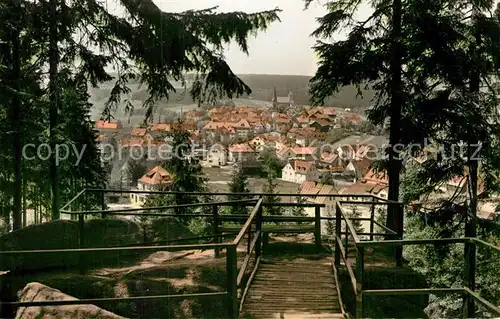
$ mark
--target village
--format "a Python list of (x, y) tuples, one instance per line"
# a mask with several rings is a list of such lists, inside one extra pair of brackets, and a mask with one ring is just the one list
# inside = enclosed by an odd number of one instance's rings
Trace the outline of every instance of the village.
[[(167, 189), (173, 178), (161, 165), (161, 157), (158, 150), (169, 144), (168, 132), (179, 128), (189, 133), (192, 150), (190, 155), (199, 159), (211, 190), (215, 192), (227, 192), (233, 169), (238, 166), (253, 172), (261, 170), (265, 157), (273, 157), (282, 167), (276, 180), (278, 193), (314, 194), (370, 194), (386, 199), (388, 191), (388, 179), (384, 171), (375, 171), (373, 164), (383, 156), (387, 138), (378, 130), (373, 130), (377, 135), (362, 129), (366, 122), (362, 115), (349, 110), (331, 107), (315, 107), (295, 105), (292, 92), (286, 97), (277, 97), (275, 92), (271, 108), (242, 106), (216, 106), (204, 107), (180, 113), (177, 119), (159, 119), (153, 123), (136, 127), (124, 127), (120, 121), (97, 121), (98, 141), (103, 145), (115, 145), (126, 155), (114, 160), (107, 183), (107, 187), (131, 190), (152, 190)], [(463, 189), (466, 185), (465, 178), (456, 177), (435, 191), (433, 198), (447, 196)], [(249, 184), (253, 192), (263, 192), (264, 179), (257, 176), (249, 176)], [(129, 172), (131, 163), (138, 161), (145, 164), (145, 172), (134, 177)], [(131, 194), (129, 205), (140, 208), (146, 201), (147, 195)], [(495, 204), (485, 202), (479, 214), (486, 218), (494, 214)], [(304, 199), (314, 203), (316, 199), (309, 197)], [(106, 150), (101, 148), (102, 154), (106, 155)], [(138, 158), (132, 155), (141, 153)]]

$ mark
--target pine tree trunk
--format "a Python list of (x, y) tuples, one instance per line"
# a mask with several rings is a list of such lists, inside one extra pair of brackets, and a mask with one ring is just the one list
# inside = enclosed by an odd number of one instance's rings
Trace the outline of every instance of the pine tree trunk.
[[(11, 35), (12, 51), (11, 55), (12, 59), (12, 86), (16, 93), (14, 93), (11, 108), (11, 117), (10, 121), (13, 129), (12, 142), (12, 149), (13, 155), (12, 160), (14, 176), (13, 191), (13, 230), (21, 229), (22, 225), (21, 205), (22, 183), (22, 171), (21, 173), (22, 159), (21, 132), (22, 127), (21, 120), (21, 100), (18, 93), (20, 89), (21, 66), (20, 63), (20, 36), (18, 28), (20, 26), (16, 25), (11, 28)], [(14, 11), (20, 13), (19, 1), (14, 1)]]
[(50, 106), (49, 110), (50, 132), (50, 142), (52, 150), (50, 160), (50, 180), (52, 197), (51, 220), (56, 220), (60, 218), (59, 207), (60, 207), (59, 198), (58, 175), (58, 170), (54, 151), (57, 143), (58, 109), (58, 92), (57, 77), (59, 60), (58, 43), (57, 18), (58, 0), (50, 0), (51, 23), (50, 27), (49, 44), (49, 90)]
[[(469, 173), (468, 184), (470, 199), (469, 210), (466, 210), (465, 227), (465, 237), (477, 237), (477, 214), (478, 196), (477, 192), (478, 184), (478, 161), (476, 151), (476, 141), (468, 141), (468, 163)], [(464, 284), (474, 292), (476, 284), (475, 279), (476, 257), (476, 244), (466, 243), (464, 249), (465, 264), (464, 275)], [(480, 57), (478, 49), (481, 44), (481, 32), (477, 25), (479, 12), (474, 8), (473, 17), (473, 23), (475, 23), (475, 42), (472, 48), (473, 52), (474, 61), (479, 62)], [(479, 104), (480, 82), (480, 74), (476, 67), (470, 77), (470, 91), (475, 97), (474, 102)], [(474, 317), (475, 311), (474, 302), (472, 298), (465, 297), (463, 311), (465, 317)]]
[[(402, 103), (402, 94), (401, 90), (402, 74), (402, 54), (400, 38), (401, 34), (402, 5), (401, 0), (393, 0), (392, 30), (392, 48), (391, 71), (392, 80), (391, 81), (391, 96), (390, 119), (390, 133), (389, 142), (390, 146), (389, 155), (388, 176), (389, 180), (388, 199), (392, 201), (399, 201), (399, 188), (400, 180), (401, 162), (394, 146), (400, 143), (400, 122)], [(386, 222), (386, 226), (397, 231), (398, 227), (395, 225), (397, 210), (397, 205), (390, 205), (388, 211)]]
[(27, 225), (27, 183), (24, 165), (23, 166), (23, 176), (22, 182), (23, 188), (22, 192), (23, 218), (23, 227), (26, 227)]

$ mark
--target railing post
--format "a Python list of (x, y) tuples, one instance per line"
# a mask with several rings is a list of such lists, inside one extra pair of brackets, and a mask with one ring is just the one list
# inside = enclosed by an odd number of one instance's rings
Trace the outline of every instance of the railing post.
[(228, 304), (229, 314), (229, 318), (234, 319), (238, 318), (239, 314), (239, 309), (237, 291), (237, 264), (236, 245), (231, 245), (226, 248), (227, 253), (226, 258), (227, 280), (227, 288), (228, 298), (229, 306)]
[(251, 224), (247, 231), (247, 254), (250, 254), (251, 243), (252, 239), (252, 226)]
[[(256, 233), (259, 233), (259, 237), (257, 240), (255, 250), (255, 255), (256, 259), (261, 256), (262, 252), (262, 240), (263, 236), (262, 231), (263, 212), (262, 205), (258, 208), (258, 210), (256, 218)], [(259, 197), (262, 198), (262, 197), (263, 196)]]
[(344, 244), (345, 254), (346, 260), (348, 256), (349, 238), (349, 230), (347, 224), (347, 220), (344, 220), (345, 226), (345, 242)]
[(335, 241), (335, 263), (336, 267), (340, 266), (340, 244), (339, 240), (341, 240), (341, 215), (340, 211), (339, 202), (337, 201), (335, 205), (335, 232), (336, 236)]
[[(84, 214), (79, 214), (78, 217), (79, 240), (79, 248), (81, 249), (85, 247), (85, 231)], [(83, 274), (85, 273), (85, 259), (83, 253), (79, 252), (79, 263), (80, 273)]]
[(315, 230), (315, 244), (318, 251), (320, 251), (321, 247), (321, 207), (319, 206), (315, 206)]
[[(101, 208), (103, 211), (107, 209), (105, 199), (105, 194), (104, 190), (102, 190), (100, 198), (101, 204)], [(105, 219), (106, 218), (106, 214), (104, 213), (102, 213), (101, 216), (102, 219)]]
[(364, 318), (363, 292), (363, 288), (364, 266), (364, 246), (358, 246), (356, 258), (356, 309), (355, 314), (356, 312), (356, 318)]
[[(395, 224), (397, 225), (397, 230), (396, 228), (397, 235), (397, 239), (401, 240), (403, 239), (404, 223), (404, 208), (403, 204), (398, 204), (395, 216), (396, 220)], [(395, 251), (396, 265), (398, 267), (402, 267), (403, 265), (403, 245), (399, 245), (395, 247)]]
[(371, 215), (370, 218), (370, 241), (373, 241), (374, 239), (373, 232), (374, 234), (374, 227), (375, 209), (375, 197), (372, 197)]
[[(212, 207), (213, 221), (213, 235), (217, 236), (217, 235), (221, 234), (219, 232), (219, 226), (218, 209), (217, 205), (213, 205)], [(219, 257), (220, 253), (220, 252), (219, 248), (215, 248), (214, 251), (214, 256), (215, 258)], [(214, 237), (217, 243), (220, 243), (220, 237)]]
[[(476, 257), (475, 259), (476, 251), (476, 244), (469, 241), (465, 243), (464, 248), (465, 267), (464, 272), (464, 285), (472, 291), (476, 290), (475, 289), (475, 277)], [(475, 318), (475, 303), (473, 298), (466, 293), (463, 298), (463, 318)]]

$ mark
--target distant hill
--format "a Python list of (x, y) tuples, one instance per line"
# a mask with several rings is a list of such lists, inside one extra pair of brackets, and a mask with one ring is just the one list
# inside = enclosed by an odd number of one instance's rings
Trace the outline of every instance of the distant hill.
[[(275, 85), (278, 96), (287, 96), (291, 90), (294, 95), (296, 104), (308, 105), (310, 103), (309, 94), (309, 80), (312, 78), (308, 76), (292, 75), (270, 75), (248, 74), (238, 75), (244, 82), (252, 88), (252, 92), (251, 97), (256, 100), (271, 101), (273, 94), (273, 88)], [(325, 101), (325, 105), (351, 109), (361, 111), (367, 109), (371, 104), (374, 94), (370, 89), (363, 92), (363, 98), (356, 97), (357, 89), (352, 86), (342, 88), (338, 94)]]
[[(273, 88), (276, 87), (278, 96), (287, 96), (290, 91), (293, 92), (296, 103), (302, 105), (309, 105), (309, 81), (311, 77), (298, 75), (273, 75), (251, 74), (243, 74), (238, 76), (252, 89), (251, 95), (242, 97), (243, 101), (252, 101), (251, 105), (269, 105), (269, 103), (259, 103), (259, 101), (271, 102), (273, 95)], [(325, 102), (325, 105), (343, 108), (350, 108), (354, 111), (361, 112), (369, 107), (374, 96), (373, 91), (367, 90), (363, 91), (363, 98), (356, 97), (357, 91), (355, 87), (349, 86), (343, 89)], [(182, 89), (178, 89), (176, 93), (171, 93), (170, 100), (158, 102), (158, 110), (165, 109), (178, 109), (182, 106), (184, 110), (196, 107), (188, 92)], [(146, 100), (148, 96), (145, 84), (141, 86), (136, 82), (130, 82), (131, 96), (131, 100), (136, 107), (134, 114), (132, 122), (136, 123), (143, 120), (144, 110), (140, 108), (142, 102)], [(95, 105), (92, 117), (95, 119), (99, 118), (103, 105), (110, 93), (113, 86), (113, 82), (102, 83), (99, 88), (94, 88), (90, 90), (92, 102)], [(123, 120), (128, 117), (118, 110), (116, 116)]]

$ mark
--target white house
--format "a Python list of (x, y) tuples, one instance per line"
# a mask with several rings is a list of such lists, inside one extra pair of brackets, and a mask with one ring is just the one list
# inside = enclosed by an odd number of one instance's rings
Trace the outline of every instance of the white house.
[(319, 178), (319, 173), (313, 161), (309, 161), (293, 160), (288, 163), (282, 170), (282, 178), (283, 180), (301, 184), (305, 181), (317, 181)]
[(255, 150), (259, 152), (262, 152), (265, 148), (267, 144), (267, 140), (263, 137), (265, 136), (258, 136), (256, 137), (250, 141), (250, 145), (252, 145)]
[[(173, 183), (173, 175), (168, 172), (162, 167), (158, 165), (152, 169), (140, 178), (137, 182), (137, 190), (142, 191), (154, 191), (165, 190), (170, 187)], [(130, 194), (130, 200), (133, 206), (142, 206), (146, 201), (148, 194)]]
[(209, 150), (207, 156), (207, 162), (208, 166), (225, 166), (227, 163), (228, 158), (227, 154), (226, 149), (223, 145), (219, 144), (214, 144)]
[(240, 138), (246, 138), (252, 133), (253, 129), (249, 122), (245, 119), (241, 119), (241, 120), (235, 123), (231, 123), (230, 125), (234, 128), (236, 132), (236, 136)]

